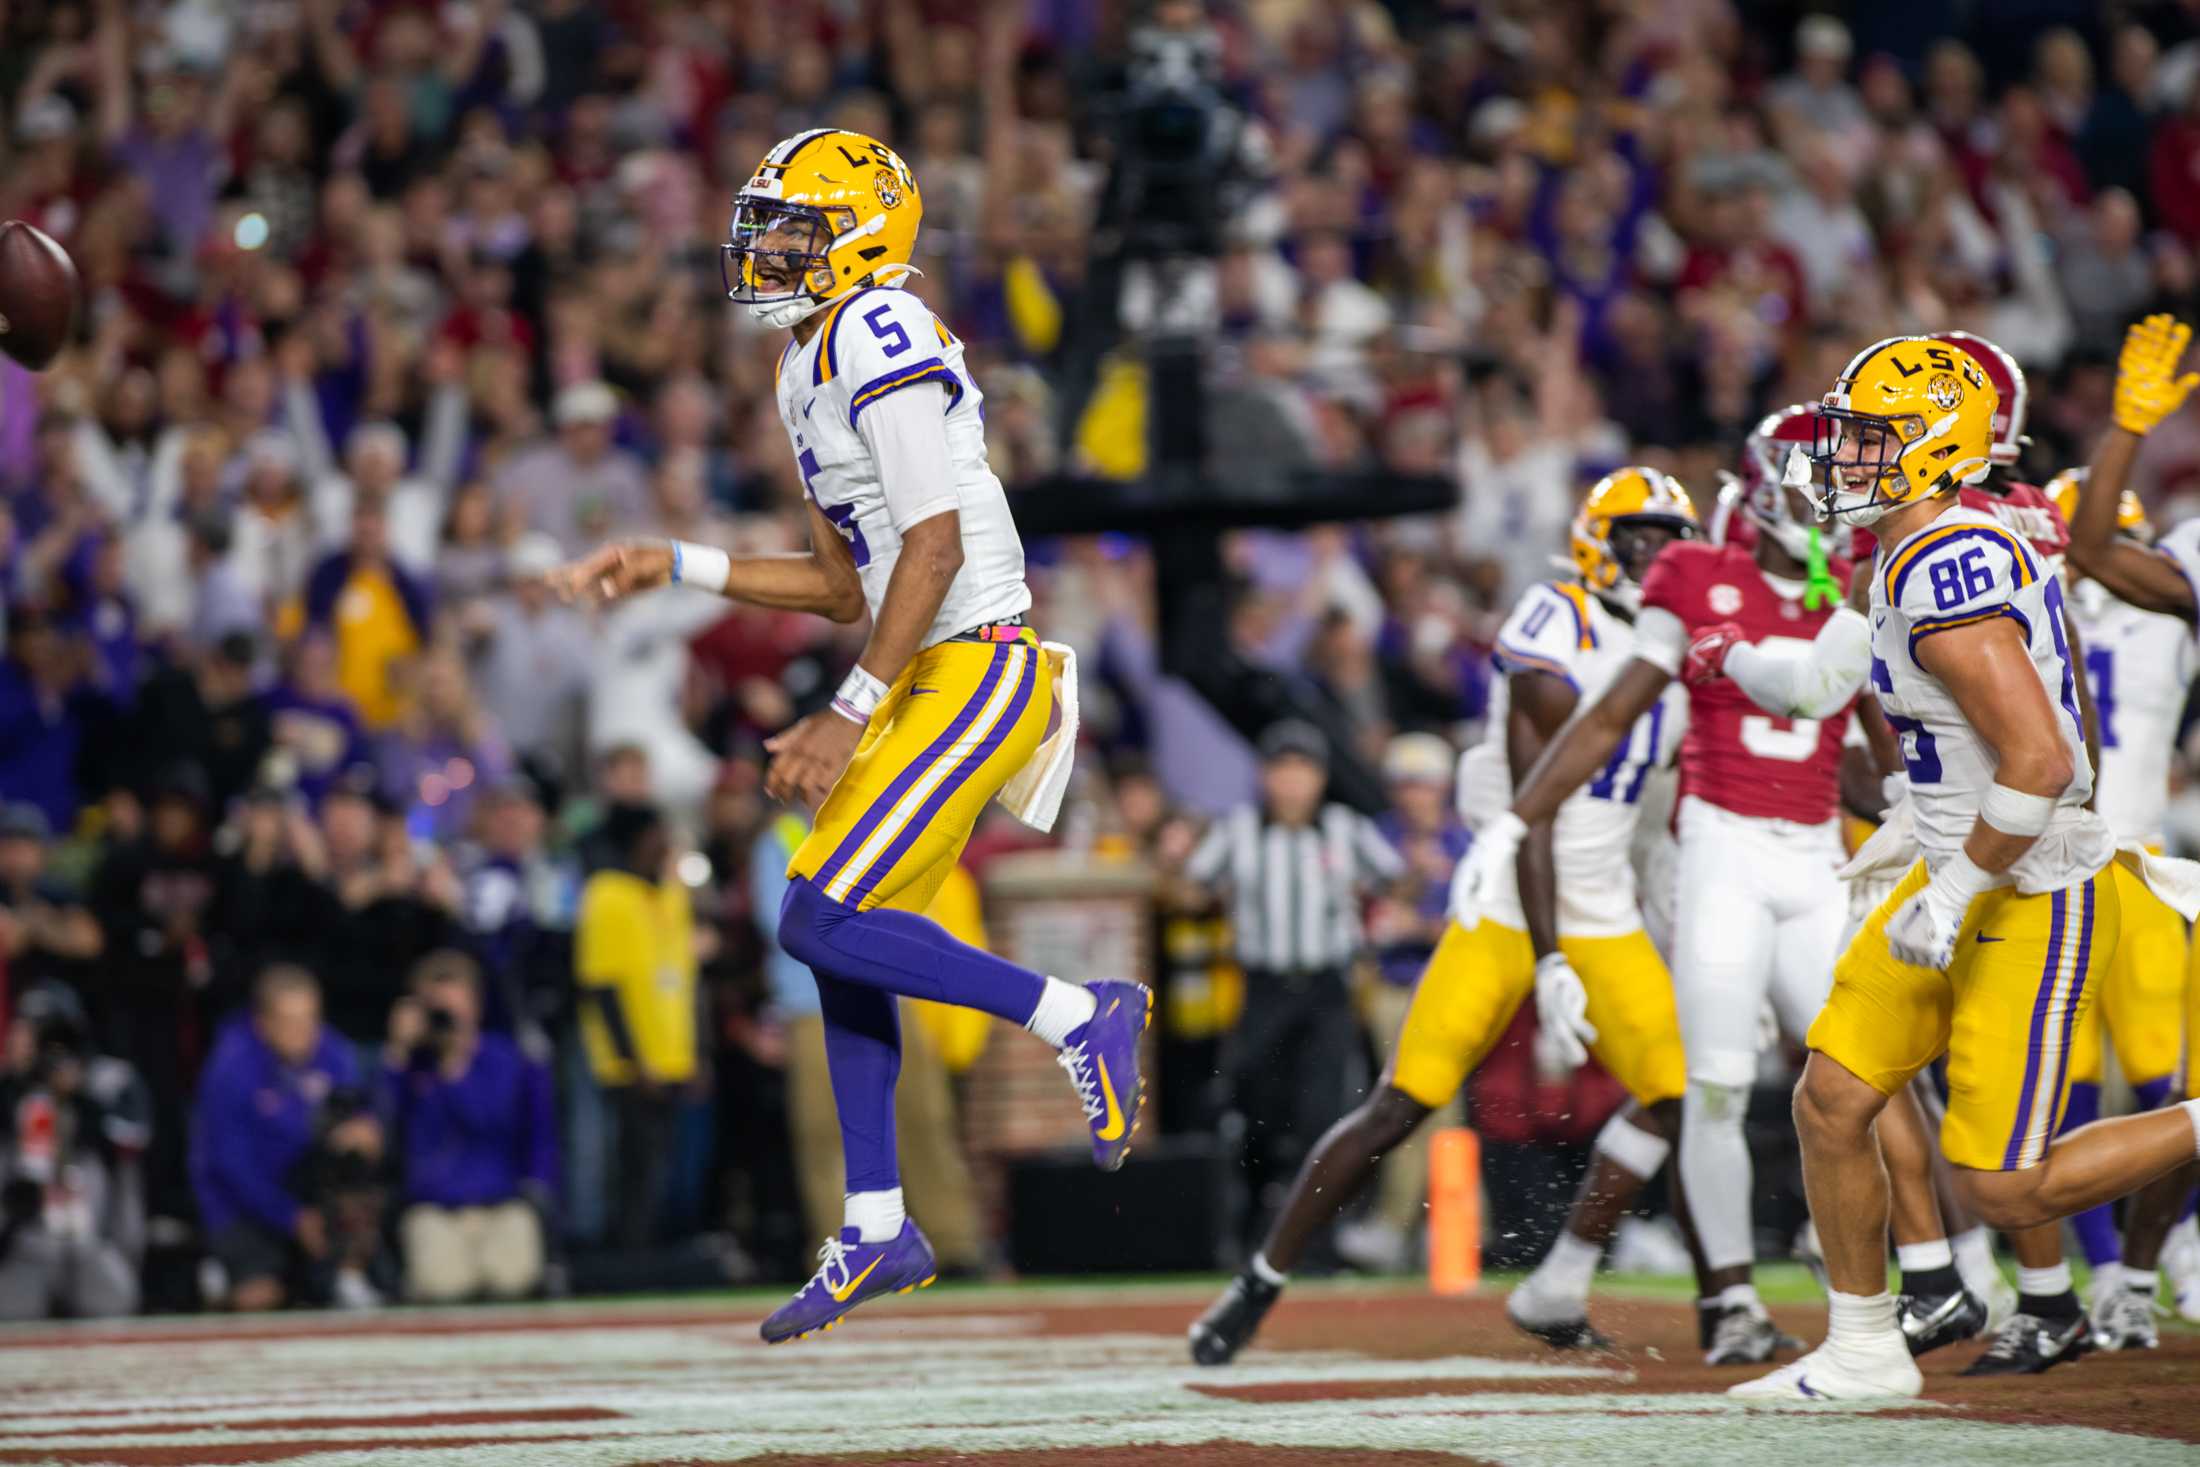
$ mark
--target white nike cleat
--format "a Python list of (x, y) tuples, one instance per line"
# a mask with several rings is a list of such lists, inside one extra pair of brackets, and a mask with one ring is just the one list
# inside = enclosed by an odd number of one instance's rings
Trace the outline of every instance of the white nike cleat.
[(1838, 1401), (1918, 1397), (1922, 1390), (1922, 1376), (1899, 1332), (1890, 1332), (1884, 1343), (1862, 1351), (1839, 1351), (1827, 1344), (1772, 1372), (1730, 1388), (1727, 1394), (1738, 1399), (1769, 1402)]
[(2170, 1292), (2178, 1315), (2186, 1321), (2200, 1322), (2200, 1227), (2193, 1216), (2180, 1220), (2172, 1229), (2160, 1255), (2160, 1266), (2170, 1285)]

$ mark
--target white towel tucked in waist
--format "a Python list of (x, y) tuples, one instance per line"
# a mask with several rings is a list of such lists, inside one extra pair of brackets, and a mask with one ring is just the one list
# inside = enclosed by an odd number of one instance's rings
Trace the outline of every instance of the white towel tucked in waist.
[(1078, 694), (1075, 650), (1061, 643), (1043, 642), (1041, 646), (1051, 665), (1053, 696), (1057, 718), (1053, 732), (1042, 741), (1029, 761), (1001, 790), (996, 800), (1021, 821), (1042, 833), (1052, 830), (1071, 774), (1078, 732)]

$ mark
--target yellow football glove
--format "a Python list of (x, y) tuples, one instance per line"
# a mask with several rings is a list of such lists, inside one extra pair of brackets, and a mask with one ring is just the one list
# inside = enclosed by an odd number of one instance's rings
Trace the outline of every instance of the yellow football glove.
[(2200, 373), (2174, 375), (2191, 337), (2191, 327), (2165, 313), (2152, 315), (2129, 327), (2119, 359), (2113, 413), (2116, 426), (2143, 437), (2168, 416), (2176, 412), (2196, 386), (2200, 386)]

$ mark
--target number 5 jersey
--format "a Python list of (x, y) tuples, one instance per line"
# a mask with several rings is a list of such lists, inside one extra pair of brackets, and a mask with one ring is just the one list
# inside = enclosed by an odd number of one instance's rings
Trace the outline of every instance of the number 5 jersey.
[[(1850, 707), (1820, 720), (1776, 717), (1759, 709), (1733, 680), (1718, 678), (1690, 689), (1689, 728), (1680, 752), (1680, 792), (1739, 815), (1817, 826), (1837, 814), (1839, 764)], [(1833, 604), (1811, 609), (1803, 605), (1804, 582), (1768, 577), (1749, 550), (1737, 545), (1682, 542), (1667, 546), (1644, 579), (1644, 613), (1638, 620), (1636, 655), (1678, 677), (1689, 639), (1706, 627), (1731, 621), (1741, 628), (1744, 639), (1765, 647), (1788, 641), (1808, 644), (1835, 610)], [(1831, 570), (1838, 584), (1847, 585), (1848, 566), (1837, 560)]]
[[(839, 532), (860, 574), (866, 600), (875, 616), (883, 601), (905, 534), (913, 525), (948, 510), (958, 511), (964, 560), (924, 640), (928, 646), (975, 626), (1013, 618), (1030, 608), (1023, 551), (1001, 484), (987, 464), (980, 391), (963, 366), (964, 347), (919, 298), (899, 288), (876, 287), (854, 292), (825, 311), (822, 326), (807, 343), (791, 342), (776, 367), (776, 398), (809, 497)], [(942, 415), (947, 437), (945, 461), (912, 415), (914, 403)]]

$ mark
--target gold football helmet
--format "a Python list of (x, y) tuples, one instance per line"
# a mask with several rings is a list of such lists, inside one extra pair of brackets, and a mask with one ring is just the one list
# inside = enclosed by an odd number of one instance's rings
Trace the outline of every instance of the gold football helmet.
[(1823, 469), (1826, 480), (1818, 506), (1823, 517), (1867, 526), (1892, 509), (1983, 480), (1990, 470), (1999, 397), (1985, 369), (1965, 350), (1932, 337), (1889, 338), (1868, 347), (1851, 361), (1824, 399), (1816, 417), (1811, 459)]
[(745, 304), (769, 326), (789, 327), (833, 300), (871, 283), (890, 284), (914, 272), (910, 262), (922, 213), (921, 199), (911, 170), (889, 147), (861, 134), (820, 127), (786, 139), (772, 149), (734, 201), (728, 241), (721, 248), (722, 275), (729, 299)]
[[(2067, 522), (2074, 520), (2078, 510), (2079, 498), (2090, 472), (2086, 466), (2064, 469), (2045, 485), (2044, 492), (2052, 500)], [(2152, 540), (2152, 528), (2142, 503), (2134, 491), (2126, 487), (2119, 495), (2116, 518), (2116, 531), (2143, 540)]]
[(1629, 466), (1608, 474), (1589, 489), (1571, 526), (1571, 561), (1585, 586), (1631, 610), (1641, 606), (1640, 580), (1660, 547), (1670, 538), (1694, 538), (1699, 528), (1697, 513), (1685, 488), (1668, 474), (1647, 466)]

